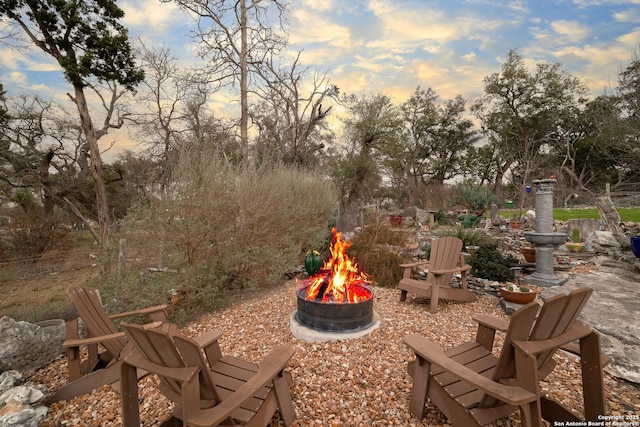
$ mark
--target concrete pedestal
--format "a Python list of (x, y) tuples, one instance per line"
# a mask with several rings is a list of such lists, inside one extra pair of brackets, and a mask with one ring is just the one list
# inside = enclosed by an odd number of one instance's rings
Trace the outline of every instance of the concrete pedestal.
[(535, 192), (536, 228), (534, 232), (525, 232), (525, 239), (535, 245), (536, 249), (536, 271), (531, 275), (524, 277), (524, 282), (532, 285), (545, 287), (558, 286), (565, 283), (566, 279), (560, 278), (555, 275), (554, 268), (554, 258), (553, 253), (556, 247), (566, 241), (566, 234), (553, 232), (553, 191), (556, 179), (544, 179), (542, 180), (534, 180)]

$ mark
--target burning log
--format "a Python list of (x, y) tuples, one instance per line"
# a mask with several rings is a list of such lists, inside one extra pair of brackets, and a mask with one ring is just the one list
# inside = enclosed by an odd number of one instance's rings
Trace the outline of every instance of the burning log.
[(354, 259), (349, 258), (346, 252), (351, 244), (342, 239), (342, 234), (333, 227), (332, 232), (332, 241), (330, 249), (331, 257), (324, 263), (320, 271), (305, 280), (301, 289), (306, 288), (306, 300), (313, 301), (344, 303), (356, 303), (371, 298), (371, 291), (365, 287), (369, 280), (369, 276), (360, 270)]

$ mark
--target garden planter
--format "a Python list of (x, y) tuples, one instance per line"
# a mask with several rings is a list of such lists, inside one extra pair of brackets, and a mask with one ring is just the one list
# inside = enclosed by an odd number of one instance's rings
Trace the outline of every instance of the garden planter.
[(535, 263), (536, 261), (536, 249), (533, 247), (521, 247), (520, 251), (523, 255), (526, 261), (530, 263)]
[(512, 220), (509, 222), (511, 230), (512, 229), (520, 229), (522, 224), (522, 222), (520, 221), (516, 221)]
[(391, 214), (390, 217), (390, 223), (394, 226), (398, 226), (402, 224), (403, 217), (401, 216), (403, 215), (397, 215)]
[(577, 243), (573, 242), (564, 243), (566, 244), (564, 245), (572, 252), (582, 252), (584, 248), (585, 244), (581, 242)]
[(632, 252), (636, 257), (640, 258), (640, 235), (633, 235), (635, 236), (630, 236), (630, 245)]
[(536, 297), (537, 293), (532, 290), (529, 292), (510, 291), (503, 287), (499, 289), (502, 296), (505, 300), (519, 304), (526, 304), (533, 301)]

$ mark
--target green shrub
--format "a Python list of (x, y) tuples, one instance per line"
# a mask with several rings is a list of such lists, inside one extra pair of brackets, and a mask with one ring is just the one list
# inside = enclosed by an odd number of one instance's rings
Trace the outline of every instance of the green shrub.
[[(119, 279), (113, 277), (107, 280), (88, 284), (87, 286), (99, 289), (103, 301), (109, 313), (120, 313), (146, 307), (169, 303), (172, 296), (172, 291), (177, 292), (179, 296), (175, 304), (170, 307), (168, 319), (172, 322), (182, 325), (195, 320), (202, 315), (229, 304), (231, 300), (231, 291), (225, 287), (226, 277), (220, 275), (215, 268), (206, 269), (202, 268), (197, 270), (186, 269), (180, 272), (160, 272), (130, 273)], [(138, 322), (146, 319), (130, 318), (124, 318), (117, 320), (134, 321)]]
[(440, 210), (438, 210), (434, 215), (434, 220), (437, 224), (444, 225), (448, 224), (451, 222), (444, 211)]
[(490, 238), (482, 229), (466, 228), (459, 223), (454, 229), (444, 229), (436, 231), (435, 236), (440, 237), (451, 236), (456, 237), (463, 241), (463, 249), (469, 246), (478, 246), (489, 243)]
[(499, 202), (499, 197), (488, 189), (489, 188), (485, 186), (463, 183), (452, 186), (452, 196), (450, 202), (451, 206), (461, 206), (467, 209), (471, 212), (482, 214), (489, 209), (491, 202)]
[(509, 269), (517, 265), (517, 259), (510, 255), (505, 256), (501, 253), (496, 245), (491, 243), (481, 245), (469, 258), (468, 262), (472, 267), (470, 274), (476, 277), (494, 281), (503, 282), (513, 277), (513, 272)]

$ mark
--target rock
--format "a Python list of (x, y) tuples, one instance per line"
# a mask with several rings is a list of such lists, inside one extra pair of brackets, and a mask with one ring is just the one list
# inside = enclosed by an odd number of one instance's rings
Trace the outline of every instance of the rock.
[(405, 217), (409, 217), (413, 219), (417, 222), (424, 223), (429, 223), (429, 216), (428, 212), (422, 209), (412, 206), (413, 207), (408, 207), (404, 209), (403, 216)]
[(587, 240), (587, 246), (591, 252), (598, 254), (608, 254), (606, 255), (618, 254), (622, 252), (622, 246), (612, 232), (608, 231), (596, 231), (591, 234)]
[(0, 351), (0, 372), (11, 370), (36, 370), (50, 363), (64, 352), (62, 345), (65, 339), (65, 325), (63, 320), (42, 322), (44, 327), (23, 321), (18, 322), (4, 315), (0, 320), (0, 342), (4, 343)]
[(18, 371), (14, 370), (3, 372), (0, 376), (0, 395), (6, 391), (12, 388), (17, 384), (19, 384), (22, 379), (22, 375)]
[(527, 210), (525, 214), (526, 219), (529, 224), (535, 224), (536, 214), (535, 210)]
[(22, 379), (22, 375), (17, 371), (14, 370), (5, 372), (0, 375), (0, 427), (38, 427), (39, 423), (45, 418), (48, 412), (48, 408), (42, 405), (45, 395), (42, 390), (36, 388), (29, 385), (26, 386), (18, 385)]
[(10, 412), (0, 417), (0, 427), (38, 427), (39, 423), (46, 416), (46, 412), (43, 414), (29, 407), (23, 410), (15, 412)]
[(32, 387), (22, 386), (16, 386), (4, 392), (0, 397), (0, 403), (4, 402), (7, 403), (12, 401), (14, 402), (18, 402), (25, 405), (32, 405), (39, 404), (45, 397), (42, 391)]
[(605, 230), (610, 230), (624, 249), (630, 246), (627, 238), (626, 240), (621, 225), (621, 219), (610, 197), (597, 197), (595, 203), (604, 224)]
[(490, 211), (490, 224), (495, 227), (498, 227), (505, 224), (506, 222), (505, 218), (500, 215), (499, 213), (499, 209), (495, 202), (491, 202)]
[(519, 304), (514, 302), (508, 301), (503, 298), (499, 298), (499, 305), (507, 315), (511, 315), (516, 311), (525, 305)]
[(600, 265), (599, 269), (589, 274), (579, 274), (572, 277), (562, 286), (546, 288), (539, 296), (544, 300), (561, 292), (567, 293), (574, 289), (587, 286), (593, 288), (593, 294), (580, 315), (580, 319), (601, 334), (602, 352), (612, 357), (612, 361), (605, 369), (614, 376), (636, 383), (640, 383), (640, 325), (637, 321), (637, 302), (640, 298), (640, 287), (633, 286), (640, 278), (637, 273), (631, 270), (626, 262), (604, 263), (602, 259), (598, 258), (595, 263)]

